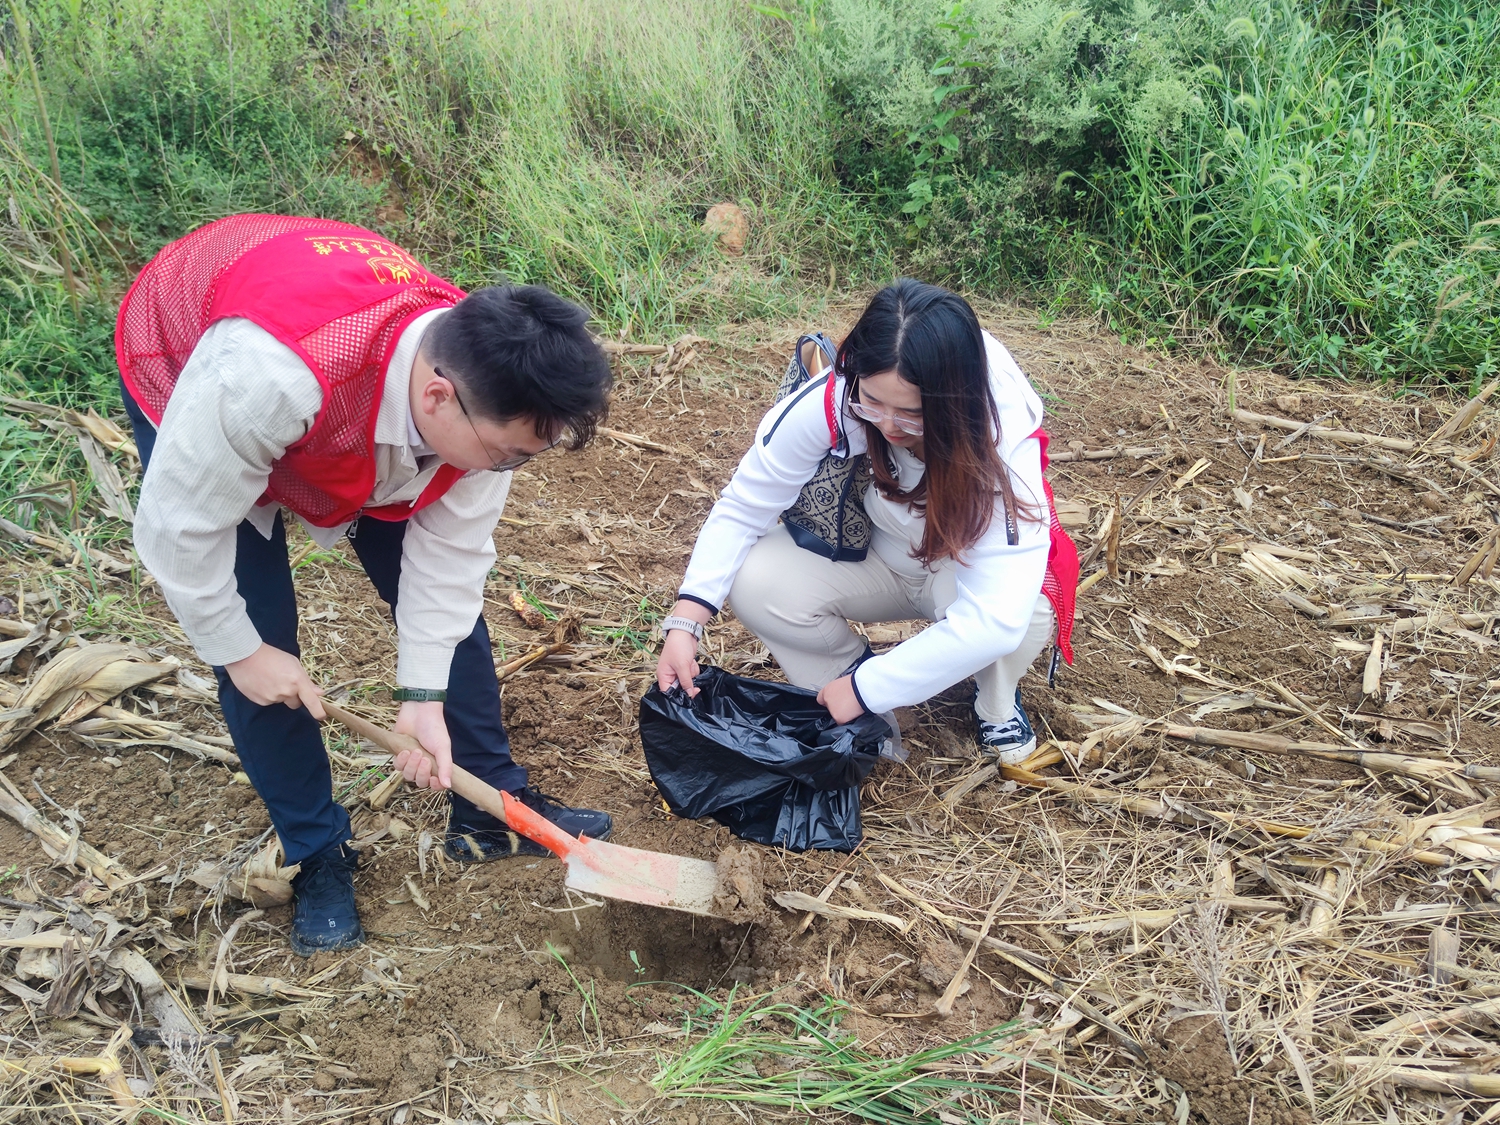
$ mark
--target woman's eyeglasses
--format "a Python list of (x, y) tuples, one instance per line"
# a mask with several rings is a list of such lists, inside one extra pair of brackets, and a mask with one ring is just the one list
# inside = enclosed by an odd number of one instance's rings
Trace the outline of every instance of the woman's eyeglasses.
[[(485, 443), (474, 424), (473, 417), (464, 405), (458, 392), (456, 381), (444, 375), (440, 368), (434, 367), (432, 372), (448, 381), (453, 388), (454, 399), (460, 410), (468, 421), (481, 448), (492, 461), (488, 471), (495, 472), (511, 471), (532, 459), (536, 454), (515, 455), (504, 459), (496, 459)], [(558, 443), (554, 441), (540, 452), (544, 452)]]
[(923, 421), (900, 416), (897, 412), (876, 408), (857, 401), (849, 401), (849, 408), (855, 416), (867, 422), (877, 425), (888, 423), (909, 436), (918, 437), (923, 436), (924, 430)]

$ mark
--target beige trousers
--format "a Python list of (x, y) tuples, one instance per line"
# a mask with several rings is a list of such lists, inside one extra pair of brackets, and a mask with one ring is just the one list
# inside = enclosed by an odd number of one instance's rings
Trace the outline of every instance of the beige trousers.
[[(849, 622), (870, 623), (924, 619), (934, 622), (957, 597), (952, 572), (910, 578), (894, 571), (872, 551), (863, 563), (833, 562), (796, 545), (780, 523), (754, 545), (733, 584), (729, 601), (737, 617), (768, 647), (793, 685), (817, 690), (845, 672), (865, 651), (866, 641), (849, 627)], [(978, 690), (976, 713), (987, 722), (1005, 722), (1013, 716), (1017, 683), (1052, 638), (1056, 618), (1049, 600), (1039, 592), (1030, 625), (1018, 649), (975, 674)]]

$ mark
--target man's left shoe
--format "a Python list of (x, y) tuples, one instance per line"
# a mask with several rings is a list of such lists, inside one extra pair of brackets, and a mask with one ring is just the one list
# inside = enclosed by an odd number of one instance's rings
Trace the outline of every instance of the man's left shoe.
[(979, 747), (982, 754), (995, 760), (1004, 765), (1015, 765), (1024, 761), (1035, 752), (1037, 745), (1036, 736), (1023, 706), (1018, 687), (1015, 699), (1015, 711), (1012, 718), (1002, 723), (993, 723), (985, 721), (976, 714)]
[[(460, 823), (451, 815), (443, 849), (449, 858), (461, 863), (483, 862), (515, 856), (543, 856), (551, 854), (546, 848), (510, 829), (497, 819), (481, 812), (468, 823)], [(605, 841), (612, 832), (612, 818), (602, 811), (564, 806), (531, 785), (511, 795), (570, 835)]]

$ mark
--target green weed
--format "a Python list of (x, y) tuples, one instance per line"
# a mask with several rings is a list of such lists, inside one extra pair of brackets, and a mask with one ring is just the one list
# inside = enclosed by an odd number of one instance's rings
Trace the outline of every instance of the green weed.
[(985, 1064), (1005, 1057), (1001, 1044), (1021, 1031), (1019, 1023), (1009, 1023), (947, 1044), (893, 1059), (868, 1052), (853, 1034), (839, 1027), (845, 1005), (826, 997), (816, 1008), (805, 1009), (763, 997), (744, 1004), (732, 994), (723, 1004), (704, 997), (697, 1022), (708, 1021), (707, 1034), (691, 1043), (682, 1054), (665, 1062), (651, 1082), (661, 1096), (708, 1098), (793, 1109), (816, 1118), (841, 1112), (883, 1125), (911, 1125), (939, 1119), (972, 1125), (1006, 1119), (1005, 1099), (1015, 1091), (974, 1072)]

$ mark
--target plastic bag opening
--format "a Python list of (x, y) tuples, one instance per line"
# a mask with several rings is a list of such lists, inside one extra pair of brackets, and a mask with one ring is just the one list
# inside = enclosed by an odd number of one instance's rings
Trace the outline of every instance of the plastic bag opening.
[(701, 693), (692, 700), (680, 686), (665, 694), (653, 685), (640, 702), (640, 733), (651, 776), (674, 815), (686, 818), (713, 817), (742, 839), (795, 851), (812, 848), (850, 852), (862, 839), (858, 786), (869, 775), (892, 731), (882, 716), (866, 714), (847, 724), (837, 724), (811, 690), (733, 675), (709, 666), (694, 681)]

